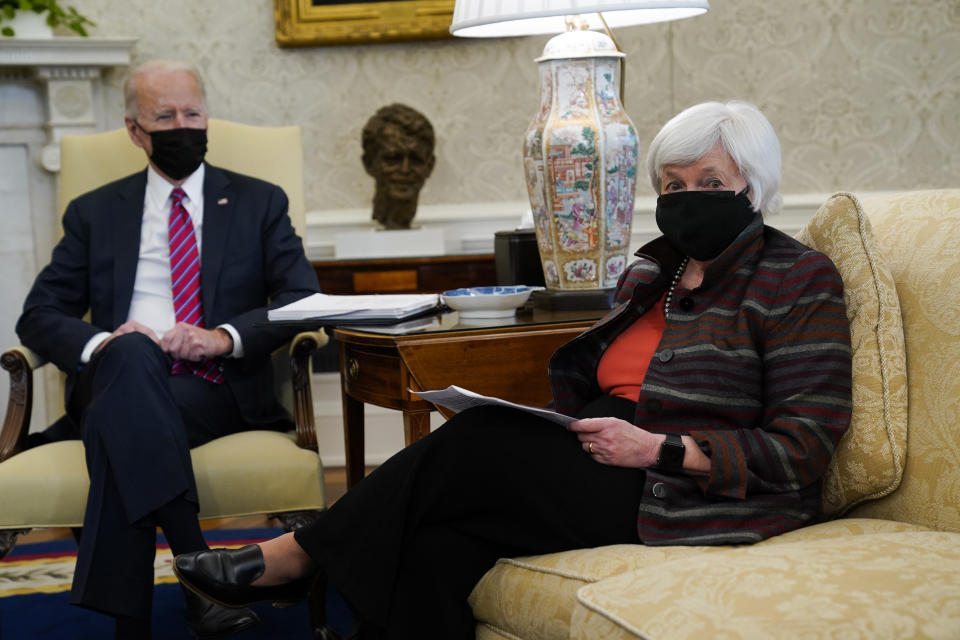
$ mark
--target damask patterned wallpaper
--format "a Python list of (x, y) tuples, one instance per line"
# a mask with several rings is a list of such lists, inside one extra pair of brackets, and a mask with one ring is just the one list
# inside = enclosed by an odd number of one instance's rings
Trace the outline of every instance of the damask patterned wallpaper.
[[(960, 171), (960, 0), (712, 0), (708, 15), (680, 22), (623, 29), (615, 34), (627, 55), (626, 106), (637, 127), (643, 149), (665, 119), (688, 105), (708, 99), (745, 99), (756, 103), (770, 118), (782, 139), (786, 194), (958, 186)], [(211, 114), (254, 124), (299, 124), (304, 128), (308, 211), (368, 207), (374, 189), (360, 162), (360, 131), (367, 118), (384, 103), (404, 102), (425, 113), (438, 133), (437, 165), (421, 196), (422, 205), (526, 200), (520, 161), (520, 140), (538, 104), (536, 63), (547, 37), (495, 40), (453, 39), (446, 41), (293, 49), (279, 49), (274, 42), (272, 2), (235, 0), (127, 0), (71, 0), (70, 4), (97, 21), (96, 36), (136, 36), (135, 63), (160, 56), (194, 60), (206, 73)], [(121, 123), (120, 71), (109, 76), (112, 122)], [(637, 195), (653, 195), (642, 181)]]

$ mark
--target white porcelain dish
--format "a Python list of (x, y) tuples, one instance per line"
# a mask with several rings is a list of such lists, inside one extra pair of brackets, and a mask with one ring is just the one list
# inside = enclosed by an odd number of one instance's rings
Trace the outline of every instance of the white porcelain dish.
[(508, 317), (514, 314), (517, 308), (524, 304), (534, 288), (526, 286), (499, 286), (497, 287), (477, 287), (449, 290), (442, 293), (443, 302), (449, 307), (459, 312), (461, 318), (495, 318)]

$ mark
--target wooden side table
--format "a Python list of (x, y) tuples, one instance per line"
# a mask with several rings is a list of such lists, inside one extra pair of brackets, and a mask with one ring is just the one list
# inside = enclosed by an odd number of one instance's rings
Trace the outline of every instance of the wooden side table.
[[(458, 313), (448, 313), (436, 318), (436, 325), (408, 331), (388, 327), (333, 328), (332, 335), (339, 345), (347, 478), (348, 488), (363, 478), (364, 470), (364, 402), (402, 411), (406, 446), (428, 434), (430, 429), (429, 413), (437, 408), (409, 392), (442, 388), (452, 384), (486, 395), (496, 396), (514, 402), (544, 407), (552, 399), (546, 371), (549, 358), (558, 347), (591, 326), (603, 312), (597, 311), (555, 311), (521, 310), (516, 317), (480, 322), (460, 321)], [(440, 409), (449, 418), (449, 410)]]
[[(462, 287), (489, 286), (497, 284), (494, 253), (419, 257), (405, 257), (377, 259), (341, 259), (317, 260), (312, 262), (321, 290), (325, 293), (339, 295), (383, 293), (439, 293), (446, 290)], [(337, 344), (335, 339), (318, 351), (314, 358), (314, 371), (333, 371), (337, 369)]]

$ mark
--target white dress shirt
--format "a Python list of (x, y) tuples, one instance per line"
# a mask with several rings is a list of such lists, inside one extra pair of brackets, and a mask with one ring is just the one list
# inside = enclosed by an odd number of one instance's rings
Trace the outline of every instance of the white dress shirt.
[[(160, 337), (177, 323), (173, 304), (169, 252), (168, 228), (173, 186), (158, 174), (152, 167), (148, 166), (138, 261), (132, 298), (127, 320), (136, 321), (150, 328)], [(203, 187), (205, 172), (205, 164), (201, 163), (200, 167), (184, 181), (180, 188), (187, 194), (182, 202), (190, 217), (194, 227), (198, 251), (202, 257)], [(88, 362), (99, 345), (110, 336), (110, 332), (100, 332), (88, 341), (81, 355), (81, 362)], [(228, 324), (218, 325), (232, 336), (234, 348), (229, 355), (236, 358), (242, 357), (243, 349), (239, 334), (234, 327)]]

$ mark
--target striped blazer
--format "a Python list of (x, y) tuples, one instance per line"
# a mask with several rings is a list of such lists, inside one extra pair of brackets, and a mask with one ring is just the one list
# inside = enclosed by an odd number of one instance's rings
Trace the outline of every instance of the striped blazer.
[[(821, 482), (836, 446), (848, 426), (851, 412), (851, 347), (840, 276), (830, 259), (763, 223), (759, 214), (720, 257), (708, 264), (702, 284), (692, 291), (678, 287), (673, 296), (666, 328), (643, 381), (634, 423), (651, 432), (689, 434), (712, 460), (709, 476), (672, 474), (648, 468), (638, 515), (639, 540), (648, 545), (750, 543), (815, 522), (820, 514)], [(642, 247), (618, 283), (614, 308), (592, 328), (561, 347), (551, 358), (549, 370), (555, 406), (561, 412), (572, 416), (600, 393), (595, 374), (602, 352), (622, 330), (650, 308), (662, 297), (683, 257), (662, 237)]]

